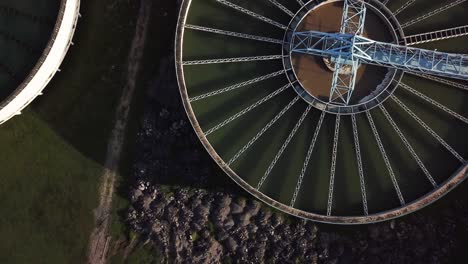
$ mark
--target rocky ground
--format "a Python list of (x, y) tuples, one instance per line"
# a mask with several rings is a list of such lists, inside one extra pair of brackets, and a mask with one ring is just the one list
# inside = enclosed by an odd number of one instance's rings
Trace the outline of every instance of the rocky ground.
[(128, 213), (128, 222), (133, 230), (139, 234), (143, 241), (150, 243), (171, 263), (217, 263), (221, 262), (248, 263), (418, 263), (454, 263), (460, 254), (468, 229), (468, 200), (463, 198), (450, 198), (452, 202), (399, 219), (379, 224), (355, 227), (341, 227), (317, 224), (281, 214), (260, 203), (231, 184), (228, 177), (219, 172), (199, 142), (188, 121), (180, 101), (171, 56), (161, 61), (160, 71), (149, 86), (145, 113), (137, 141), (137, 155), (132, 175), (133, 187), (130, 194), (132, 205)]

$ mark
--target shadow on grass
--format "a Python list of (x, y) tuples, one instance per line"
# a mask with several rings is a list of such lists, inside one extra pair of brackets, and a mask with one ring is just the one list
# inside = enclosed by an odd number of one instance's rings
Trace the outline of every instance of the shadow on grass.
[[(39, 97), (34, 103), (32, 108), (55, 132), (61, 136), (85, 156), (103, 165), (109, 135), (112, 128), (115, 115), (115, 111), (122, 89), (125, 84), (126, 62), (135, 26), (135, 17), (138, 6), (138, 2), (128, 4), (124, 1), (96, 1), (84, 0), (81, 4), (81, 10), (82, 16), (79, 20), (74, 40), (75, 45), (71, 46), (69, 52), (61, 66), (62, 71), (57, 73), (45, 91), (44, 96)], [(128, 21), (125, 23), (115, 23), (118, 21)]]

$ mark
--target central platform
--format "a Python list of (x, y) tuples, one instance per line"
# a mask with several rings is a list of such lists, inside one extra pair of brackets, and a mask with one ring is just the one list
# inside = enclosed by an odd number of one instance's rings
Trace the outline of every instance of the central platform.
[[(283, 45), (284, 62), (285, 68), (288, 72), (288, 79), (301, 98), (318, 109), (337, 114), (350, 114), (362, 112), (377, 106), (388, 98), (393, 92), (402, 76), (402, 71), (370, 65), (360, 65), (356, 75), (356, 85), (350, 101), (348, 105), (340, 105), (329, 103), (334, 64), (330, 59), (292, 52), (293, 46), (292, 35), (297, 32), (315, 31), (329, 33), (335, 33), (340, 31), (343, 8), (343, 1), (337, 0), (335, 1), (327, 1), (317, 4), (313, 0), (305, 5), (294, 16), (285, 35)], [(396, 43), (404, 34), (397, 20), (392, 21), (387, 18), (393, 17), (390, 11), (378, 1), (369, 1), (365, 4), (367, 8), (366, 23), (363, 34), (364, 37), (383, 42)]]

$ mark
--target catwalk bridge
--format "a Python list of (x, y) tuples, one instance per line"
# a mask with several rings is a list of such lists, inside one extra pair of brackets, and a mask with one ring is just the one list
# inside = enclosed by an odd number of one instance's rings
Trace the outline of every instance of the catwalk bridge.
[(327, 33), (311, 31), (307, 32), (296, 32), (294, 35), (294, 45), (293, 52), (315, 55), (334, 58), (341, 58), (340, 62), (346, 64), (350, 64), (357, 59), (362, 63), (371, 64), (409, 71), (459, 79), (468, 80), (468, 56), (463, 54), (453, 54), (387, 43), (375, 41), (364, 37), (350, 34), (332, 33)]

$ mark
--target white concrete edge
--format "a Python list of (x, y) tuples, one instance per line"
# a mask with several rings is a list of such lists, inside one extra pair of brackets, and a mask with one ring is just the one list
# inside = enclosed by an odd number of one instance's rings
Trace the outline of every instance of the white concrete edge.
[(21, 111), (35, 99), (39, 95), (41, 95), (43, 90), (58, 70), (72, 42), (73, 34), (74, 34), (77, 22), (79, 16), (80, 0), (63, 0), (57, 19), (57, 23), (55, 27), (48, 45), (44, 53), (35, 67), (27, 78), (7, 100), (5, 105), (0, 105), (0, 125), (14, 116), (21, 114)]

